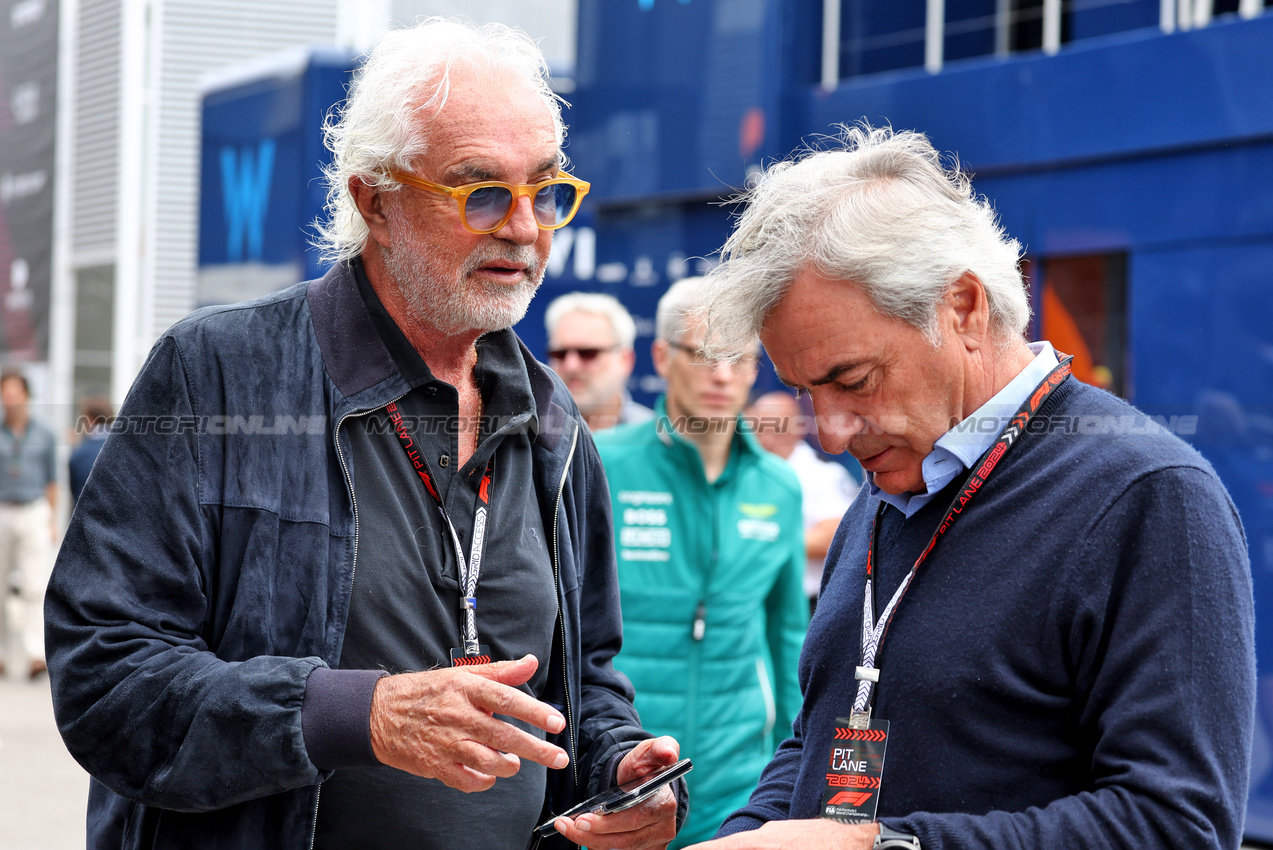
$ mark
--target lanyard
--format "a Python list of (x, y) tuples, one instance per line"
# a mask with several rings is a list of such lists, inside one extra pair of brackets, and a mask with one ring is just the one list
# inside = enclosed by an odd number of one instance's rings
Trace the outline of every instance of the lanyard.
[(426, 491), (432, 498), (450, 535), (458, 566), (460, 580), (461, 636), (465, 657), (474, 657), (480, 654), (478, 635), (476, 626), (477, 586), (482, 566), (495, 461), (494, 453), (489, 460), (479, 486), (475, 507), (470, 554), (466, 560), (458, 534), (444, 507), (426, 459), (408, 433), (400, 410), (394, 401), (385, 407), (399, 441), (418, 475)]
[(878, 540), (879, 519), (887, 505), (880, 503), (873, 521), (867, 561), (863, 616), (861, 664), (856, 671), (858, 686), (851, 717), (853, 725), (864, 728), (870, 717), (870, 707), (874, 685), (879, 679), (879, 671), (875, 663), (877, 653), (898, 606), (925, 559), (986, 482), (998, 463), (1024, 431), (1028, 422), (1043, 403), (1070, 373), (1070, 357), (1066, 356), (1033, 391), (992, 445), (973, 466), (973, 472), (953, 499), (944, 517), (924, 549), (900, 584), (877, 621), (874, 617), (875, 551)]

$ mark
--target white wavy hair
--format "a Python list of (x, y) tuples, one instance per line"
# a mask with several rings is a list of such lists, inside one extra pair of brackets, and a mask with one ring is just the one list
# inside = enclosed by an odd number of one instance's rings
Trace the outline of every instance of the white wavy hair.
[(656, 338), (666, 342), (676, 342), (688, 333), (698, 330), (707, 316), (705, 299), (708, 292), (707, 281), (703, 276), (681, 278), (671, 285), (658, 302), (656, 310)]
[(333, 162), (323, 170), (327, 186), (326, 217), (314, 223), (322, 262), (350, 260), (362, 251), (370, 233), (349, 192), (349, 180), (356, 177), (372, 188), (394, 191), (401, 186), (386, 174), (389, 169), (411, 170), (413, 162), (429, 151), (430, 120), (446, 104), (450, 91), (452, 70), (458, 61), (490, 78), (525, 80), (542, 99), (552, 114), (559, 151), (565, 140), (560, 98), (550, 89), (548, 64), (534, 41), (520, 30), (496, 23), (480, 26), (467, 22), (433, 16), (411, 27), (389, 31), (366, 58), (349, 89), (349, 95), (339, 113), (329, 114), (324, 125), (325, 144), (333, 152)]
[(718, 356), (738, 356), (746, 351), (799, 273), (810, 267), (829, 280), (851, 282), (861, 287), (877, 310), (921, 330), (932, 344), (938, 343), (937, 308), (950, 285), (969, 271), (983, 283), (989, 307), (991, 331), (1001, 340), (1024, 334), (1031, 311), (1020, 271), (1021, 245), (1006, 235), (988, 201), (974, 193), (970, 181), (953, 158), (948, 167), (924, 135), (861, 124), (839, 126), (839, 134), (828, 139), (833, 149), (806, 149), (791, 160), (772, 165), (734, 200), (747, 203), (722, 251), (721, 264), (708, 275), (709, 349)]
[(545, 327), (551, 339), (559, 322), (567, 315), (574, 313), (582, 313), (601, 316), (608, 321), (617, 345), (624, 349), (632, 349), (636, 335), (636, 325), (631, 315), (619, 300), (613, 296), (602, 293), (572, 292), (558, 297), (550, 303), (545, 313)]

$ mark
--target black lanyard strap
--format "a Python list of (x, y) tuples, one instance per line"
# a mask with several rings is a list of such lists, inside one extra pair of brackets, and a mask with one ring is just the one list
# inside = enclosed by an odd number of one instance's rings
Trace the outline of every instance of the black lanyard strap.
[(385, 408), (400, 443), (427, 492), (432, 498), (450, 535), (456, 558), (459, 573), (461, 620), (461, 638), (465, 656), (474, 657), (480, 654), (476, 619), (478, 582), (482, 568), (496, 456), (492, 453), (482, 477), (476, 498), (470, 554), (466, 560), (458, 534), (445, 509), (426, 458), (407, 430), (401, 411), (395, 402), (390, 402)]
[(897, 608), (920, 568), (941, 537), (946, 533), (987, 481), (997, 465), (1025, 431), (1027, 424), (1050, 395), (1070, 374), (1072, 357), (1063, 356), (1058, 364), (1032, 392), (994, 442), (973, 466), (971, 474), (955, 496), (930, 540), (896, 590), (878, 620), (874, 619), (875, 552), (878, 541), (879, 520), (887, 504), (881, 501), (873, 521), (867, 557), (863, 612), (861, 664), (857, 669), (858, 686), (851, 717), (855, 726), (869, 721), (874, 685), (879, 679), (876, 656)]

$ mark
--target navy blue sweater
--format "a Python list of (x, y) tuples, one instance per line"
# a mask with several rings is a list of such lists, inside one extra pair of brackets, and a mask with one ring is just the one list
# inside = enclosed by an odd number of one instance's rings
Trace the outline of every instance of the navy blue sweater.
[[(1040, 409), (1035, 420), (921, 567), (881, 646), (874, 715), (891, 723), (879, 808), (881, 822), (919, 836), (925, 850), (1077, 848), (1238, 848), (1241, 838), (1254, 710), (1253, 602), (1246, 544), (1234, 506), (1210, 466), (1192, 449), (1114, 397), (1070, 379)], [(766, 820), (817, 817), (835, 720), (850, 715), (859, 660), (866, 549), (878, 501), (862, 495), (849, 511), (828, 554), (824, 590), (801, 657), (800, 675), (805, 701), (791, 737), (780, 748), (747, 806), (725, 822), (721, 835), (756, 828)], [(877, 615), (929, 539), (961, 481), (909, 519), (890, 506), (881, 518)]]

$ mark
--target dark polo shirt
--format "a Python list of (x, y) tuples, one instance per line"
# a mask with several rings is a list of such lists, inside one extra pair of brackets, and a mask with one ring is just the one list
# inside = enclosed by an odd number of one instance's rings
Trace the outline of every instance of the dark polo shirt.
[[(471, 432), (457, 433), (458, 395), (454, 387), (437, 379), (390, 318), (356, 262), (358, 284), (381, 337), (412, 389), (397, 402), (410, 432), (425, 454), (447, 513), (468, 559), (479, 483), (489, 458), (496, 457), (485, 552), (477, 592), (477, 629), (496, 661), (531, 653), (543, 661), (550, 652), (557, 611), (552, 564), (533, 487), (531, 440), (538, 425), (529, 379), (512, 330), (488, 333), (479, 340), (476, 375), (485, 408), (477, 453), (461, 468), (457, 468), (459, 439), (471, 439)], [(339, 669), (385, 671), (391, 674), (450, 666), (450, 649), (461, 646), (459, 569), (446, 519), (423, 487), (383, 409), (343, 422), (352, 447), (350, 462), (359, 531), (349, 618)], [(383, 850), (470, 847), (521, 849), (527, 847), (545, 797), (546, 768), (524, 761), (519, 772), (485, 792), (469, 795), (386, 766), (342, 767), (321, 787), (315, 847), (321, 849), (375, 847)], [(545, 664), (522, 690), (535, 697), (544, 691)], [(518, 722), (518, 726), (542, 738), (543, 732)]]

